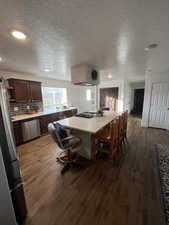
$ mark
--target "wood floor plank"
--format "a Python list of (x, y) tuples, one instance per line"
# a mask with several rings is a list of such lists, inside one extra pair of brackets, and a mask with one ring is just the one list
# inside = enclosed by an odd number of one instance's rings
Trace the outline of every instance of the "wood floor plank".
[(17, 150), (20, 155), (20, 161), (23, 178), (28, 209), (28, 217), (24, 224), (27, 225), (123, 225), (165, 225), (165, 220), (162, 209), (160, 199), (160, 189), (155, 150), (154, 145), (160, 143), (169, 145), (169, 137), (167, 132), (159, 129), (145, 128), (141, 128), (140, 123), (140, 119), (136, 118), (130, 118), (128, 126), (128, 143), (125, 147), (126, 154), (119, 168), (112, 165), (112, 163), (101, 160), (89, 165), (87, 168), (70, 170), (63, 177), (60, 173), (63, 166), (56, 162), (56, 157), (60, 150), (56, 146), (50, 136), (45, 136), (18, 147)]

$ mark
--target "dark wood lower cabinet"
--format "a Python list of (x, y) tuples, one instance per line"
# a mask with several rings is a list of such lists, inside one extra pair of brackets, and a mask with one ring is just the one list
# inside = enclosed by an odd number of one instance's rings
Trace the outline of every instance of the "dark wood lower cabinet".
[(77, 114), (77, 109), (72, 109), (74, 110), (70, 110), (66, 111), (53, 114), (43, 116), (39, 118), (40, 120), (40, 124), (41, 134), (43, 135), (47, 133), (48, 133), (48, 124), (52, 122), (60, 120), (66, 118), (73, 116)]
[(78, 112), (76, 108), (71, 110), (72, 112), (72, 116), (75, 116), (77, 113)]
[(48, 125), (51, 121), (52, 123), (51, 115), (46, 115), (48, 116), (43, 116), (39, 118), (40, 122), (40, 127), (41, 133), (42, 135), (47, 133), (48, 131)]
[[(56, 121), (73, 116), (76, 114), (77, 114), (77, 109), (72, 109), (74, 110), (69, 110), (61, 112), (51, 114), (47, 115), (46, 115), (39, 117), (40, 127), (41, 135), (47, 134), (48, 132), (48, 124), (52, 122)], [(22, 128), (21, 123), (23, 122), (21, 121), (16, 121), (18, 122), (13, 122), (13, 127), (14, 131), (15, 141), (17, 146), (23, 143)]]
[(22, 132), (21, 122), (19, 121), (17, 122), (13, 122), (13, 126), (15, 141), (16, 145), (19, 145), (23, 143), (23, 139)]

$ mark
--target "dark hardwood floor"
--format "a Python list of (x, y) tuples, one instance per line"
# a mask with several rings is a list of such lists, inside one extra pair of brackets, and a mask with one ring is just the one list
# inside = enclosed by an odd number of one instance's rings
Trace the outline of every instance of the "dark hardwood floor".
[(165, 220), (160, 201), (160, 196), (159, 181), (154, 144), (159, 143), (169, 144), (169, 136), (165, 130), (140, 128), (140, 119), (130, 117), (128, 127), (128, 136), (129, 144), (126, 150), (128, 153), (125, 157), (123, 162), (120, 168), (111, 166), (113, 164), (101, 160), (96, 162), (84, 169), (69, 170), (63, 177), (60, 173), (62, 166), (56, 162), (56, 155), (58, 150), (55, 144), (49, 136), (45, 136), (21, 146), (17, 149), (20, 154), (20, 160), (25, 189), (27, 203), (29, 212), (28, 217), (25, 223), (27, 225), (111, 225), (165, 225)]

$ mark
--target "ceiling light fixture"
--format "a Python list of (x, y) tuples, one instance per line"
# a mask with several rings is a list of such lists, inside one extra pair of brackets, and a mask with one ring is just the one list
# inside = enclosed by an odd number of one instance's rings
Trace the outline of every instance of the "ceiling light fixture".
[(50, 72), (50, 69), (47, 68), (43, 70), (46, 72)]
[(112, 75), (110, 74), (108, 74), (108, 78), (111, 79), (112, 77)]
[(25, 34), (22, 32), (17, 30), (13, 30), (11, 33), (14, 38), (21, 40), (25, 40), (26, 38), (26, 34)]
[(149, 48), (147, 47), (143, 50), (148, 51), (149, 51)]

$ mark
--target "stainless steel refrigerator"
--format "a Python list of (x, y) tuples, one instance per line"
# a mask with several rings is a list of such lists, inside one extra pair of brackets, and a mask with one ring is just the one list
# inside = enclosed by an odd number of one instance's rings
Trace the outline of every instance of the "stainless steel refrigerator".
[(21, 174), (20, 170), (19, 161), (17, 156), (12, 127), (9, 110), (9, 100), (7, 86), (7, 81), (2, 78), (0, 78), (0, 144), (4, 163), (8, 182), (9, 187), (11, 195), (13, 206), (14, 209), (17, 222), (20, 224), (24, 221), (25, 217), (26, 217), (27, 211), (24, 192)]

